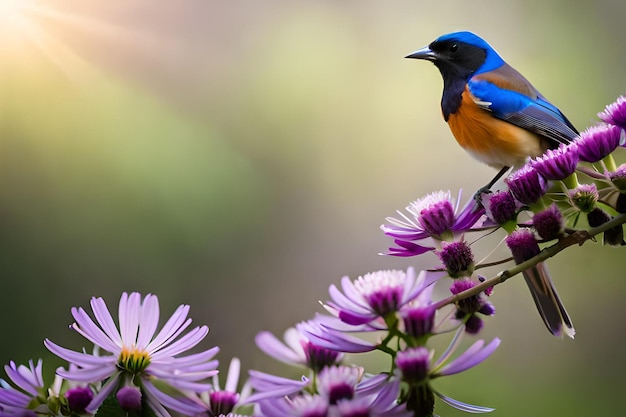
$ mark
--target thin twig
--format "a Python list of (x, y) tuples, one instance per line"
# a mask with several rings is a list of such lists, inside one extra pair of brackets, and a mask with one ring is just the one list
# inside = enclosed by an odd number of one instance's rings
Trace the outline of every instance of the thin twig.
[(492, 278), (488, 279), (469, 289), (441, 300), (434, 305), (438, 309), (444, 306), (455, 303), (461, 300), (478, 294), (490, 287), (497, 285), (518, 274), (554, 256), (563, 250), (574, 245), (581, 245), (588, 240), (592, 239), (597, 235), (619, 225), (626, 223), (626, 214), (620, 214), (609, 221), (597, 227), (591, 228), (588, 230), (577, 230), (562, 238), (554, 244), (545, 248), (536, 256), (509, 269), (502, 271)]

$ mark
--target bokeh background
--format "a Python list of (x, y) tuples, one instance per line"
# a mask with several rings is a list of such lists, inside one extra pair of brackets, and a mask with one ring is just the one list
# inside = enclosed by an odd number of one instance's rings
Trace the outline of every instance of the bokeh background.
[[(626, 90), (626, 48), (622, 31), (626, 2), (615, 0), (579, 1), (458, 1), (134, 0), (0, 0), (0, 363), (43, 357), (49, 368), (61, 364), (47, 354), (41, 342), (46, 338), (77, 349), (83, 342), (69, 330), (71, 306), (87, 306), (91, 296), (103, 296), (114, 309), (123, 290), (158, 294), (164, 317), (181, 304), (190, 304), (194, 322), (212, 328), (202, 347), (221, 346), (220, 360), (241, 357), (244, 368), (298, 374), (267, 359), (254, 347), (253, 338), (260, 329), (278, 333), (321, 310), (317, 301), (327, 299), (327, 287), (345, 275), (354, 277), (380, 268), (430, 267), (435, 258), (404, 260), (376, 255), (391, 243), (377, 228), (387, 216), (429, 191), (464, 188), (467, 196), (494, 175), (492, 171), (470, 159), (455, 143), (439, 113), (441, 82), (438, 71), (429, 63), (404, 60), (404, 56), (445, 32), (469, 29), (483, 36), (581, 129), (596, 120), (596, 113)], [(457, 399), (497, 408), (494, 416), (613, 415), (623, 410), (624, 340), (624, 251), (590, 243), (570, 249), (548, 263), (578, 331), (575, 341), (552, 339), (542, 325), (522, 280), (516, 278), (497, 288), (493, 300), (499, 313), (488, 321), (483, 337), (501, 336), (503, 344), (490, 361), (466, 374), (438, 381), (435, 387)], [(439, 415), (463, 415), (441, 404)]]

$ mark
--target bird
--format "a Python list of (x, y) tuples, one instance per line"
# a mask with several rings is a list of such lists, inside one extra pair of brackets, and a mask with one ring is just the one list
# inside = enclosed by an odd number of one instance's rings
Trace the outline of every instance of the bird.
[[(462, 31), (442, 35), (425, 47), (409, 54), (406, 58), (431, 61), (439, 70), (443, 79), (443, 92), (441, 102), (442, 114), (458, 144), (474, 158), (500, 171), (493, 179), (475, 194), (478, 202), (483, 191), (487, 191), (508, 171), (520, 168), (532, 157), (541, 156), (545, 151), (573, 141), (579, 134), (576, 128), (558, 108), (547, 100), (527, 79), (505, 61), (484, 39), (469, 31)], [(575, 332), (572, 323), (555, 289), (546, 266), (542, 262), (523, 273), (537, 308), (547, 328), (553, 335), (561, 336), (564, 332), (572, 338)]]

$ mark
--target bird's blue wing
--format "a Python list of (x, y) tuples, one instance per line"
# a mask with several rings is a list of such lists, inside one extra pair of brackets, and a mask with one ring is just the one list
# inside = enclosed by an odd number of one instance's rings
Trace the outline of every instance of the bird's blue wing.
[(502, 88), (484, 79), (470, 79), (467, 84), (475, 103), (482, 108), (491, 112), (493, 116), (535, 133), (549, 140), (555, 146), (561, 143), (569, 143), (578, 135), (577, 131), (561, 111), (539, 94), (535, 99), (517, 91)]

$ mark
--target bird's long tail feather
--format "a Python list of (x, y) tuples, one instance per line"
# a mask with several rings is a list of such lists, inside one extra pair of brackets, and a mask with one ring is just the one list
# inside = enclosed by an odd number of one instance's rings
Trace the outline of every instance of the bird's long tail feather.
[(575, 333), (571, 320), (560, 299), (555, 289), (546, 265), (542, 262), (535, 266), (524, 271), (523, 275), (532, 295), (533, 299), (542, 318), (549, 331), (556, 336), (562, 336), (564, 332), (569, 338), (573, 338)]

